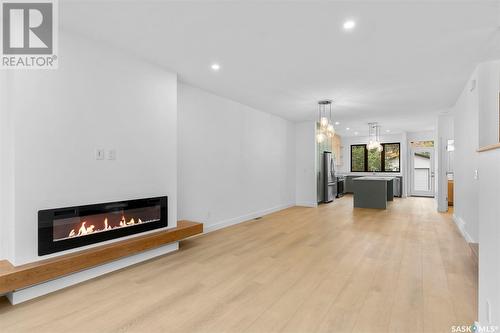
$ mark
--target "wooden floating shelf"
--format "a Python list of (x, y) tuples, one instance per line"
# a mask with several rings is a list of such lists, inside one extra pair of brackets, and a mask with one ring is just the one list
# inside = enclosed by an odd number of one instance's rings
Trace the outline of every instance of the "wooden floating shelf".
[(500, 143), (496, 143), (498, 144), (492, 144), (487, 146), (481, 147), (478, 150), (477, 148), (477, 152), (483, 152), (492, 150), (496, 149), (500, 149)]
[(203, 224), (189, 221), (178, 221), (177, 227), (148, 234), (72, 253), (20, 266), (14, 266), (9, 262), (5, 260), (0, 260), (0, 294), (1, 294), (44, 282), (103, 264), (128, 256), (196, 235), (203, 233)]

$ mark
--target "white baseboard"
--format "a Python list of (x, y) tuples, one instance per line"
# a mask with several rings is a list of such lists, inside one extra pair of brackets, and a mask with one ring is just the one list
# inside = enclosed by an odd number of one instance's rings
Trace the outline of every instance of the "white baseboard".
[(208, 225), (204, 224), (204, 233), (207, 233), (244, 222), (276, 212), (282, 210), (283, 210), (291, 207), (295, 205), (290, 203), (259, 211), (248, 214), (234, 218), (229, 219), (218, 222), (214, 224)]
[(453, 220), (454, 222), (457, 226), (460, 232), (464, 238), (468, 243), (476, 243), (472, 237), (467, 232), (465, 226), (466, 225), (465, 221), (461, 218), (453, 214)]
[(318, 207), (318, 203), (316, 202), (298, 202), (297, 201), (296, 206), (307, 207), (314, 208)]
[(80, 283), (85, 281), (137, 263), (178, 250), (178, 242), (175, 242), (150, 250), (114, 261), (59, 278), (8, 293), (6, 295), (11, 304), (15, 305), (43, 295)]

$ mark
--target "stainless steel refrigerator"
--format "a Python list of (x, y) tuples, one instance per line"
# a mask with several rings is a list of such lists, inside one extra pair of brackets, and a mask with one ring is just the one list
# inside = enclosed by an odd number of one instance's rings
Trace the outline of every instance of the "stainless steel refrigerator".
[(323, 186), (323, 202), (327, 203), (333, 201), (336, 196), (337, 192), (337, 179), (335, 173), (335, 169), (334, 164), (335, 166), (333, 155), (331, 152), (323, 152), (323, 160), (321, 174), (321, 186)]

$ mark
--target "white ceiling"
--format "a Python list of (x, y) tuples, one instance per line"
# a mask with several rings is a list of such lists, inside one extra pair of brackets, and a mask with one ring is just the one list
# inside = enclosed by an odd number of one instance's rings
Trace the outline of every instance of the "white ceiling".
[[(60, 2), (61, 28), (75, 31), (96, 39), (105, 41), (178, 73), (180, 80), (253, 107), (296, 121), (314, 119), (317, 115), (316, 102), (320, 99), (335, 99), (334, 117), (341, 122), (338, 133), (366, 132), (368, 121), (376, 121), (391, 132), (428, 130), (433, 129), (437, 112), (453, 105), (476, 64), (489, 58), (500, 58), (499, 13), (498, 1), (477, 1), (365, 1), (361, 2), (293, 1), (198, 1), (180, 2), (160, 1)], [(354, 18), (358, 24), (354, 31), (347, 33), (341, 27), (347, 18)], [(215, 74), (209, 67), (214, 62), (220, 63), (222, 69)]]

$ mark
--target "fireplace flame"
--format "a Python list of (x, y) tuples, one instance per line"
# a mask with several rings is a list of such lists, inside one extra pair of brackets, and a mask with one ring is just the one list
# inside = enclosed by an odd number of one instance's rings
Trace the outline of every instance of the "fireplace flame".
[(104, 221), (105, 227), (104, 225), (104, 230), (108, 230), (112, 228), (108, 225), (108, 220), (106, 217)]
[(94, 225), (86, 226), (87, 221), (83, 221), (78, 229), (77, 233), (74, 228), (69, 232), (68, 236), (69, 238), (79, 236), (87, 235), (96, 232), (104, 231), (109, 230), (116, 228), (138, 224), (142, 223), (144, 222), (140, 219), (136, 222), (133, 217), (128, 222), (123, 215), (118, 226), (112, 227), (109, 223), (107, 218), (105, 218), (103, 224), (103, 228), (99, 229)]
[(86, 227), (86, 221), (84, 221), (79, 229), (77, 234), (75, 234), (75, 230), (73, 229), (71, 230), (69, 235), (70, 237), (75, 236), (79, 236), (86, 235), (90, 233), (94, 232), (95, 226), (96, 225), (91, 225), (88, 227)]

